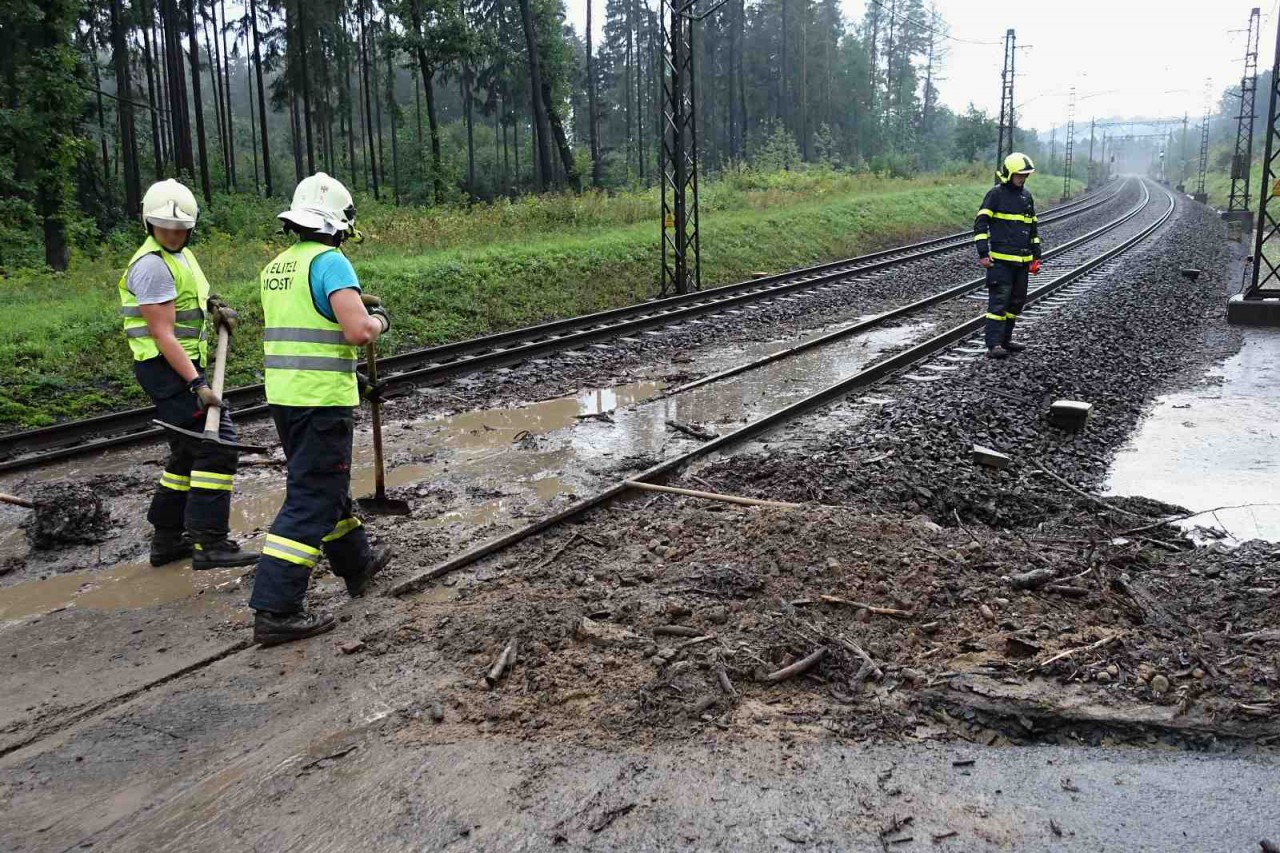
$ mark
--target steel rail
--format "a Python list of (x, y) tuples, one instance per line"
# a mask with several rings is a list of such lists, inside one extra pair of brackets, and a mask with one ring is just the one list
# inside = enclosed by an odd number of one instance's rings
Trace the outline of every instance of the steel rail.
[[(578, 501), (558, 512), (490, 541), (483, 543), (396, 584), (384, 594), (398, 596), (416, 592), (435, 579), (498, 552), (531, 536), (605, 505), (630, 489), (626, 480), (652, 482), (668, 475), (692, 461), (742, 442), (776, 426), (894, 375), (984, 329), (985, 315), (980, 315), (890, 357), (736, 430), (616, 483), (596, 494)], [(1145, 240), (1170, 218), (1176, 208), (1176, 199), (1167, 190), (1160, 188), (1170, 204), (1158, 219), (1128, 239), (1090, 259), (1030, 292), (1027, 299), (1029, 305), (1065, 287)], [(1144, 181), (1142, 185), (1146, 204), (1151, 202), (1150, 189)]]
[[(379, 370), (388, 370), (386, 385), (439, 382), (492, 368), (516, 364), (541, 356), (734, 308), (768, 298), (833, 284), (964, 247), (972, 241), (967, 231), (840, 261), (830, 262), (696, 293), (656, 300), (385, 357), (378, 360)], [(165, 431), (150, 426), (156, 409), (145, 407), (0, 436), (0, 474), (162, 438)], [(229, 390), (224, 396), (240, 420), (267, 415), (269, 406), (259, 402), (264, 386), (257, 384)], [(1112, 190), (1055, 208), (1041, 220), (1046, 224), (1083, 214), (1113, 200), (1124, 189), (1120, 184)]]

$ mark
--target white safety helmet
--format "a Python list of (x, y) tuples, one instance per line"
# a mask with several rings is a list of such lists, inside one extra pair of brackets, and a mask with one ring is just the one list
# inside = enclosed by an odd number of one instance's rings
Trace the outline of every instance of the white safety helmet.
[(144, 195), (142, 202), (142, 219), (144, 223), (165, 228), (190, 230), (195, 228), (199, 212), (197, 201), (191, 190), (176, 180), (169, 179), (153, 183)]
[(295, 189), (290, 209), (278, 215), (279, 219), (302, 228), (328, 235), (353, 233), (356, 210), (351, 194), (340, 181), (321, 171), (302, 180)]

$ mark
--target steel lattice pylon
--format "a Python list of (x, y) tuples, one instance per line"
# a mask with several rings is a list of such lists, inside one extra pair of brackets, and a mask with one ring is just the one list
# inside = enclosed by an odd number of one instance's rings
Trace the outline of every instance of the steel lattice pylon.
[(1280, 246), (1275, 242), (1280, 229), (1280, 203), (1277, 196), (1280, 190), (1280, 118), (1277, 114), (1277, 105), (1280, 98), (1280, 23), (1277, 32), (1277, 51), (1271, 82), (1262, 173), (1262, 184), (1260, 189), (1251, 281), (1244, 294), (1246, 299), (1280, 295)]
[(1066, 201), (1070, 196), (1070, 185), (1072, 170), (1074, 139), (1074, 124), (1076, 104), (1076, 89), (1073, 85), (1070, 90), (1070, 94), (1065, 152), (1064, 184), (1062, 200)]
[(1250, 177), (1252, 158), (1253, 129), (1255, 120), (1255, 97), (1257, 81), (1258, 48), (1260, 24), (1260, 9), (1256, 6), (1251, 12), (1247, 36), (1243, 75), (1241, 81), (1240, 101), (1235, 148), (1231, 166), (1231, 185), (1227, 211), (1224, 218), (1252, 221), (1249, 209)]
[(1206, 107), (1201, 129), (1201, 135), (1197, 182), (1197, 188), (1192, 198), (1201, 203), (1207, 203), (1207, 194), (1205, 189), (1210, 135), (1210, 125), (1212, 108), (1211, 101), (1211, 80), (1206, 85)]
[(701, 290), (698, 191), (698, 159), (693, 42), (694, 17), (690, 12), (691, 3), (680, 0), (662, 0), (660, 14), (665, 67), (663, 76), (664, 120), (661, 151), (662, 191), (662, 248), (661, 297)]
[[(1014, 105), (1014, 93), (1016, 38), (1015, 29), (1008, 29), (1005, 37), (1004, 60), (1002, 75), (1002, 91), (996, 169), (998, 173), (1006, 157), (1013, 152), (1013, 137), (1015, 124)], [(997, 175), (996, 183), (1000, 182)]]

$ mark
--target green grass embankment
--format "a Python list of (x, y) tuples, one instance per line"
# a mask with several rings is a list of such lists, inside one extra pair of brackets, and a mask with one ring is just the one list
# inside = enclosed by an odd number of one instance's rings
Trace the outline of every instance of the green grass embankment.
[[(658, 266), (654, 200), (640, 192), (629, 198), (538, 200), (543, 211), (497, 206), (461, 212), (402, 211), (383, 206), (361, 216), (370, 240), (348, 252), (366, 290), (384, 296), (396, 325), (381, 347), (383, 353), (438, 343), (633, 302), (654, 293)], [(988, 183), (976, 177), (928, 177), (907, 181), (867, 178), (819, 181), (794, 175), (772, 184), (711, 192), (702, 217), (703, 287), (739, 281), (758, 271), (776, 271), (868, 251), (923, 235), (965, 229)], [(132, 248), (122, 244), (94, 259), (78, 258), (68, 274), (21, 274), (0, 283), (0, 320), (6, 332), (0, 344), (0, 429), (26, 428), (147, 403), (132, 376), (131, 363), (116, 317), (116, 282)], [(235, 218), (226, 210), (202, 231), (193, 249), (214, 286), (241, 313), (242, 325), (234, 340), (227, 382), (232, 386), (260, 381), (261, 347), (256, 272), (286, 243), (259, 222), (273, 212), (263, 202), (252, 223), (233, 235), (216, 227)]]

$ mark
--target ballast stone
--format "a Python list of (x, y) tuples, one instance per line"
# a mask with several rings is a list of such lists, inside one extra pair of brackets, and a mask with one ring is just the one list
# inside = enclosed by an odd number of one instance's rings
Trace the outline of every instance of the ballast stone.
[(974, 444), (973, 449), (973, 461), (988, 468), (993, 468), (1000, 470), (1007, 468), (1013, 460), (998, 450), (993, 450), (989, 447), (984, 447), (980, 444)]
[(1089, 402), (1066, 400), (1052, 402), (1049, 415), (1050, 422), (1055, 426), (1070, 431), (1079, 431), (1086, 427), (1091, 418), (1093, 404)]

